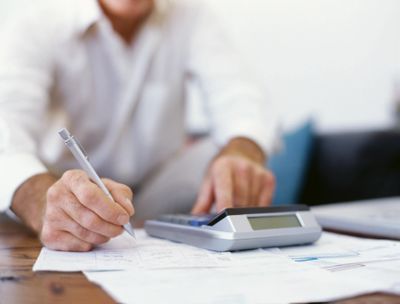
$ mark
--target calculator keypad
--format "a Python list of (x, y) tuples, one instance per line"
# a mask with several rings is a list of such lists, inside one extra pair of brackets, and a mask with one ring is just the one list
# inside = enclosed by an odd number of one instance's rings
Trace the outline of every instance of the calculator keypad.
[(185, 225), (199, 227), (208, 224), (208, 222), (216, 215), (210, 215), (198, 216), (183, 214), (165, 214), (167, 215), (162, 215), (158, 220), (171, 223)]

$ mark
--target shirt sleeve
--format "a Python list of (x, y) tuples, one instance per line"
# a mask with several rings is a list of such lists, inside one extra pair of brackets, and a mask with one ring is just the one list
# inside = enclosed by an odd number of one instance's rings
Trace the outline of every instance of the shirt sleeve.
[(272, 105), (268, 100), (263, 86), (255, 79), (254, 75), (245, 65), (235, 47), (226, 34), (211, 10), (204, 5), (200, 5), (194, 22), (193, 31), (190, 36), (190, 42), (188, 54), (188, 74), (197, 83), (204, 98), (206, 114), (211, 124), (211, 134), (218, 145), (224, 145), (233, 137), (242, 136), (254, 140), (269, 156), (278, 146), (278, 121)]
[(51, 46), (52, 38), (47, 31), (37, 27), (41, 22), (37, 17), (31, 16), (26, 17), (7, 24), (0, 34), (0, 40), (2, 45), (0, 49), (0, 185), (0, 211), (4, 211), (10, 207), (14, 193), (19, 186), (31, 176), (48, 171), (37, 155), (37, 144), (44, 127), (45, 115), (48, 105), (50, 87), (52, 82), (52, 61)]

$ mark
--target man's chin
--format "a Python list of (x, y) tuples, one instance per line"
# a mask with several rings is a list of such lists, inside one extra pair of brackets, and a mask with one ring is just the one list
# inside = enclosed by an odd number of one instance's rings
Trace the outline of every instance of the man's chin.
[(113, 0), (99, 0), (103, 8), (116, 18), (120, 18), (124, 20), (135, 19), (141, 19), (145, 16), (149, 14), (152, 10), (154, 6), (154, 0), (117, 0), (119, 1)]

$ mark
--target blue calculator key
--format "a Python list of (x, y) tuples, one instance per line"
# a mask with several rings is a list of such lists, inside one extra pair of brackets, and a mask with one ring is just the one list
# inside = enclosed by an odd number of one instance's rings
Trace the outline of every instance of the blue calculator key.
[(188, 224), (191, 226), (193, 226), (200, 227), (200, 226), (208, 224), (208, 222), (215, 216), (213, 215), (209, 215), (205, 216), (194, 217), (190, 220), (189, 220)]
[(192, 226), (199, 227), (208, 223), (214, 216), (215, 215), (194, 216), (192, 215), (182, 214), (167, 214), (159, 217), (160, 222), (161, 221), (166, 222), (183, 225), (187, 225)]

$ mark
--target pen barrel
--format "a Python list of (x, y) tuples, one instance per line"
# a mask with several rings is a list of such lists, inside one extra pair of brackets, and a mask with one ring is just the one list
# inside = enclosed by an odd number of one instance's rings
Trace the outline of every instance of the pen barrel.
[(81, 167), (88, 175), (90, 179), (100, 187), (103, 192), (113, 200), (111, 194), (106, 187), (100, 178), (97, 174), (93, 167), (88, 160), (86, 155), (82, 152), (79, 146), (76, 142), (72, 141), (68, 141), (70, 142), (66, 142), (67, 147), (69, 148)]

